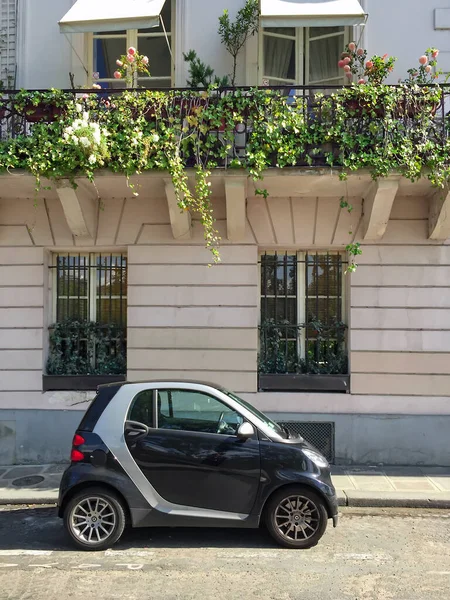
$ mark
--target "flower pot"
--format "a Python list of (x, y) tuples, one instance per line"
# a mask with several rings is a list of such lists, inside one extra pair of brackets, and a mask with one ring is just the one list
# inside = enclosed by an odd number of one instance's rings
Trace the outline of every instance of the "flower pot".
[(371, 106), (367, 101), (357, 98), (352, 99), (348, 99), (344, 101), (344, 106), (347, 111), (351, 117), (362, 117), (366, 116), (377, 117), (385, 117), (385, 110), (384, 106)]
[(413, 103), (408, 103), (406, 99), (399, 102), (396, 108), (395, 114), (396, 118), (405, 118), (403, 117), (413, 118), (419, 115), (427, 110), (431, 116), (435, 116), (436, 113), (441, 103), (436, 102), (432, 104), (430, 104), (423, 98), (417, 100), (417, 102)]
[(33, 123), (40, 122), (51, 122), (57, 120), (62, 114), (63, 110), (62, 108), (52, 104), (39, 103), (36, 106), (32, 104), (26, 104), (23, 110), (23, 113), (27, 122)]

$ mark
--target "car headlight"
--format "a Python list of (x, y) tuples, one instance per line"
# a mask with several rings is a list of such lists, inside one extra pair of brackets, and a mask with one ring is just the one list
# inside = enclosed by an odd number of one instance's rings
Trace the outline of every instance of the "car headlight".
[(315, 451), (310, 449), (303, 449), (303, 451), (304, 455), (312, 461), (317, 467), (322, 468), (326, 468), (330, 467), (328, 462), (322, 455)]

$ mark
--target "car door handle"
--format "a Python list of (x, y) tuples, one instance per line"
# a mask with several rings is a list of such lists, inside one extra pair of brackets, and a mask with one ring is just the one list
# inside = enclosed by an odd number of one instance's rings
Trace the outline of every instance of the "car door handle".
[(125, 437), (127, 441), (134, 442), (144, 438), (148, 435), (149, 431), (149, 427), (142, 423), (134, 421), (128, 421), (128, 419), (125, 423)]

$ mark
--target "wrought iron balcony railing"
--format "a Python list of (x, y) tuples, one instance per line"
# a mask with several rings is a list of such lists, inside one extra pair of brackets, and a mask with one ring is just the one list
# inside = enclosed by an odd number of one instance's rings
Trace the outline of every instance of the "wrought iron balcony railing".
[[(342, 163), (341, 155), (348, 151), (341, 135), (338, 142), (333, 137), (333, 130), (337, 124), (352, 140), (351, 152), (360, 152), (384, 143), (395, 135), (407, 135), (414, 146), (425, 148), (430, 141), (439, 145), (447, 144), (450, 121), (450, 86), (434, 87), (417, 87), (415, 92), (403, 93), (401, 86), (380, 86), (386, 91), (385, 100), (382, 92), (373, 100), (361, 90), (354, 88), (306, 86), (280, 86), (263, 88), (228, 88), (208, 92), (187, 89), (167, 90), (128, 90), (141, 97), (148, 97), (148, 102), (142, 111), (150, 129), (156, 129), (174, 119), (183, 124), (185, 137), (189, 138), (189, 128), (194, 127), (192, 117), (198, 116), (200, 108), (214, 109), (205, 112), (211, 116), (216, 108), (215, 117), (204, 120), (199, 132), (220, 157), (216, 162), (217, 167), (231, 166), (233, 159), (246, 160), (248, 148), (255, 134), (255, 122), (273, 122), (275, 106), (281, 102), (298, 116), (297, 123), (300, 128), (306, 128), (311, 133), (301, 152), (293, 153), (293, 160), (285, 161), (285, 166), (320, 166), (332, 163), (338, 165)], [(52, 103), (52, 92), (45, 92), (43, 101), (27, 103), (22, 92), (2, 90), (0, 100), (0, 141), (30, 136), (37, 124), (53, 124), (64, 120), (65, 112), (64, 99)], [(115, 108), (115, 100), (124, 94), (124, 90), (114, 89), (97, 90), (65, 90), (67, 100), (89, 98), (90, 106), (96, 106), (98, 114), (104, 120)], [(185, 166), (190, 166), (190, 146), (186, 144), (183, 157)], [(277, 167), (281, 158), (275, 151), (270, 164)], [(158, 98), (158, 111), (154, 110), (153, 98)], [(389, 96), (389, 90), (398, 90), (397, 97)], [(285, 123), (279, 122), (279, 127), (282, 131)], [(287, 133), (295, 134), (291, 127)], [(191, 162), (195, 165), (196, 156)]]

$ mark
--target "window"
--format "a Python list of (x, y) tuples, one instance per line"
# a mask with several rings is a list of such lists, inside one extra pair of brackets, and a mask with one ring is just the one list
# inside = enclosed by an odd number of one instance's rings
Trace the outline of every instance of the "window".
[(291, 253), (287, 252), (283, 254), (262, 254), (260, 262), (261, 280), (260, 358), (259, 373), (282, 374), (296, 374), (300, 373), (317, 374), (347, 374), (347, 358), (345, 344), (344, 275), (345, 265), (345, 255), (337, 252), (305, 252)]
[(122, 374), (126, 372), (126, 324), (127, 302), (127, 258), (122, 254), (74, 254), (70, 253), (54, 255), (51, 267), (52, 276), (53, 316), (53, 324), (50, 328), (50, 343), (47, 373), (55, 375), (103, 375)]
[(160, 16), (160, 25), (149, 29), (131, 30), (126, 30), (110, 33), (102, 33), (86, 34), (86, 41), (88, 52), (89, 77), (98, 80), (102, 87), (121, 88), (126, 86), (125, 80), (115, 80), (113, 74), (117, 68), (116, 61), (119, 56), (125, 54), (128, 47), (132, 46), (137, 48), (138, 52), (149, 57), (149, 65), (150, 77), (143, 77), (138, 80), (139, 86), (150, 87), (171, 87), (173, 66), (170, 47), (172, 32), (172, 0), (166, 0)]
[(159, 390), (158, 395), (158, 427), (162, 429), (169, 429), (231, 435), (235, 435), (240, 424), (244, 421), (243, 417), (232, 409), (215, 398), (203, 393), (186, 390)]
[(313, 85), (340, 85), (344, 80), (337, 63), (348, 39), (348, 28), (341, 26), (333, 27), (315, 27), (307, 28), (271, 27), (262, 29), (262, 65), (260, 69), (262, 82), (275, 86), (286, 84)]
[(154, 390), (144, 390), (137, 395), (133, 401), (133, 403), (129, 413), (128, 420), (129, 420), (145, 424), (149, 427), (154, 427), (153, 410), (153, 400)]

